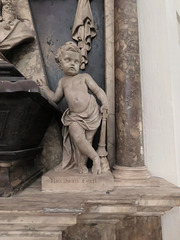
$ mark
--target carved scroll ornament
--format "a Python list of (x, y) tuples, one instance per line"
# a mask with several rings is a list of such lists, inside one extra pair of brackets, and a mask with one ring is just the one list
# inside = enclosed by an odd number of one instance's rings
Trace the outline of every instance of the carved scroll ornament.
[(95, 37), (96, 36), (96, 32), (94, 23), (91, 9), (89, 0), (79, 0), (75, 17), (74, 24), (72, 31), (72, 38), (77, 41), (78, 41), (78, 46), (81, 51), (82, 59), (81, 69), (85, 69), (85, 64), (89, 63), (88, 62), (87, 56), (87, 52), (91, 50), (91, 38)]

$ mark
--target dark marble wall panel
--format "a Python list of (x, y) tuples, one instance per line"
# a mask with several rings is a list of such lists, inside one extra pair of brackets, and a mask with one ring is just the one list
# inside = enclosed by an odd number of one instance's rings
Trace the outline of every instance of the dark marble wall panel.
[(136, 0), (115, 0), (115, 73), (116, 115), (116, 156), (117, 164), (122, 166), (133, 167), (142, 166), (144, 165), (143, 152), (142, 116), (141, 93), (140, 71), (139, 52), (138, 25), (137, 11)]
[(124, 219), (119, 221), (119, 222), (116, 226), (116, 239), (119, 240), (162, 240), (161, 225), (161, 218), (159, 217), (127, 217)]
[[(55, 91), (59, 79), (63, 76), (63, 72), (59, 68), (54, 58), (57, 52), (57, 49), (68, 41), (74, 41), (72, 38), (72, 29), (74, 22), (75, 15), (78, 1), (76, 0), (29, 0), (30, 4), (35, 27), (37, 33), (40, 46), (42, 52), (42, 56), (49, 85), (52, 90)], [(89, 62), (86, 66), (85, 72), (90, 74), (97, 83), (104, 89), (105, 87), (105, 71), (104, 36), (104, 0), (91, 0), (90, 2), (94, 21), (97, 34), (92, 40), (92, 48), (88, 55), (88, 60)], [(67, 106), (64, 100), (60, 104), (60, 108), (64, 111)]]
[(97, 224), (86, 225), (84, 224), (78, 224), (72, 227), (68, 227), (66, 231), (64, 233), (63, 231), (62, 240), (94, 240), (96, 239), (101, 240), (101, 237)]
[(62, 240), (162, 240), (161, 227), (161, 217), (126, 217), (119, 220), (119, 222), (115, 224), (111, 220), (102, 222), (91, 224), (79, 223), (71, 227), (69, 227), (63, 232), (62, 236)]

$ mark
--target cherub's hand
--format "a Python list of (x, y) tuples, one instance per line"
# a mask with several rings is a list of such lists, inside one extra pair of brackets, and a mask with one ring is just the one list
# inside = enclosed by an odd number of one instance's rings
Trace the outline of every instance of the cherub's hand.
[(108, 116), (108, 106), (107, 105), (103, 105), (100, 107), (100, 111), (101, 113), (106, 115), (106, 119)]
[(39, 87), (43, 87), (43, 83), (42, 79), (37, 79), (36, 82)]
[(49, 88), (43, 83), (42, 79), (37, 79), (36, 82), (39, 87), (41, 93), (44, 97), (44, 94), (47, 95), (47, 91), (45, 91)]

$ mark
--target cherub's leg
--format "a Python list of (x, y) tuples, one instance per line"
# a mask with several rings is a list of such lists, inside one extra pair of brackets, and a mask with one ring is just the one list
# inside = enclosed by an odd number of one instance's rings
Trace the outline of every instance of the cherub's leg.
[(74, 122), (72, 123), (71, 123), (69, 127), (69, 131), (70, 135), (77, 146), (82, 154), (85, 156), (86, 156), (92, 160), (93, 161), (93, 165), (92, 172), (95, 174), (99, 174), (101, 173), (100, 160), (100, 159), (97, 153), (92, 146), (90, 142), (86, 139), (86, 135), (85, 131), (78, 123)]
[(88, 157), (83, 155), (81, 156), (81, 160), (78, 165), (79, 173), (83, 174), (87, 174), (88, 172), (88, 170), (87, 165), (86, 167)]
[[(101, 173), (101, 162), (98, 154), (93, 160), (92, 173), (95, 174), (96, 174), (96, 173), (98, 170), (99, 168)], [(95, 134), (97, 130), (98, 129), (91, 131), (86, 131), (86, 138), (89, 142), (91, 145), (92, 146), (93, 139)]]
[(95, 134), (97, 130), (96, 128), (95, 130), (87, 131), (85, 132), (86, 136), (86, 138), (92, 146), (93, 139)]
[[(87, 163), (88, 157), (83, 155), (81, 157), (81, 162), (79, 164), (79, 172), (82, 173), (88, 173)], [(89, 142), (91, 145), (92, 146), (93, 139), (95, 134), (97, 130), (96, 128), (95, 130), (87, 131), (85, 131), (85, 135), (88, 142), (89, 140)]]

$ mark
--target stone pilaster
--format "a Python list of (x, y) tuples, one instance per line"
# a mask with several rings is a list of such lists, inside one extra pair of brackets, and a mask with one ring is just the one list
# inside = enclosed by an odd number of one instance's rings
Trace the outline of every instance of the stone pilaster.
[[(116, 163), (115, 170), (116, 176), (118, 171), (123, 171), (123, 175), (128, 179), (133, 174), (132, 178), (136, 178), (137, 173), (143, 174), (145, 178), (150, 176), (145, 173), (147, 169), (144, 166), (143, 141), (142, 116), (141, 91), (140, 71), (139, 48), (138, 28), (137, 5), (136, 0), (115, 0), (115, 50), (115, 90), (116, 124)], [(133, 172), (133, 167), (136, 171), (138, 168), (138, 171)], [(128, 170), (128, 174), (126, 174), (126, 170)]]

